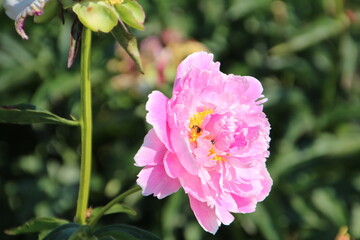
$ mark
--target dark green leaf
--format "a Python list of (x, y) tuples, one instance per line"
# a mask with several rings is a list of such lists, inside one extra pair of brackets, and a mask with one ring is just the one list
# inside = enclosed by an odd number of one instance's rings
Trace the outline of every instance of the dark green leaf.
[(114, 237), (110, 236), (106, 236), (99, 238), (99, 240), (116, 240)]
[(79, 229), (80, 225), (78, 224), (73, 223), (70, 223), (60, 226), (48, 234), (43, 240), (65, 240), (69, 239), (70, 236)]
[(45, 110), (40, 110), (36, 109), (36, 106), (28, 104), (17, 104), (19, 105), (0, 106), (0, 123), (24, 124), (33, 124), (37, 123), (50, 124), (60, 124), (64, 125), (77, 126), (78, 122), (76, 121), (65, 119)]
[(228, 11), (227, 16), (232, 19), (236, 19), (241, 18), (247, 15), (251, 14), (257, 10), (261, 9), (270, 8), (269, 6), (271, 5), (272, 1), (270, 0), (259, 0), (255, 1), (234, 1), (234, 5), (233, 3)]
[(133, 60), (135, 63), (138, 69), (142, 74), (143, 72), (142, 67), (142, 63), (137, 44), (137, 40), (136, 40), (135, 36), (130, 33), (122, 22), (120, 22), (111, 32), (115, 38), (119, 43), (125, 50)]
[(94, 236), (93, 236), (91, 228), (87, 225), (83, 225), (85, 226), (80, 226), (69, 238), (68, 240), (95, 240), (98, 239)]
[(269, 212), (263, 205), (259, 204), (260, 205), (257, 205), (256, 211), (250, 215), (250, 216), (253, 220), (259, 227), (259, 229), (268, 240), (280, 240), (281, 238), (280, 234), (277, 231), (276, 227), (275, 227), (270, 214)]
[[(115, 204), (115, 205), (110, 208), (110, 209), (106, 211), (104, 215), (114, 214), (119, 213), (124, 213), (135, 216), (136, 215), (136, 211), (132, 208), (125, 205), (119, 204)], [(92, 210), (91, 215), (88, 219), (88, 220), (86, 221), (91, 222), (94, 217), (98, 215), (98, 214), (101, 210), (104, 207), (97, 207)]]
[(119, 231), (107, 231), (109, 232), (104, 232), (100, 234), (98, 234), (95, 236), (101, 239), (106, 239), (123, 240), (138, 240), (138, 238), (136, 238), (130, 234), (125, 232)]
[[(339, 226), (343, 226), (347, 224), (346, 215), (346, 211), (342, 201), (336, 197), (335, 193), (329, 188), (320, 188), (315, 190), (314, 190), (312, 194), (312, 200), (316, 208), (321, 212), (331, 221), (336, 225)], [(328, 210), (331, 209), (330, 211)]]
[(74, 5), (75, 5), (76, 2), (72, 0), (59, 0), (62, 5), (63, 8), (66, 9), (70, 8)]
[(344, 14), (335, 19), (331, 18), (326, 18), (320, 19), (318, 23), (310, 26), (305, 32), (294, 37), (287, 42), (279, 44), (270, 49), (270, 53), (277, 55), (287, 54), (302, 50), (306, 48), (319, 42), (329, 38), (342, 32), (350, 25), (350, 21), (348, 17)]
[(47, 217), (43, 217), (41, 218), (33, 219), (29, 221), (18, 227), (8, 230), (5, 231), (6, 234), (11, 235), (15, 235), (27, 233), (36, 233), (44, 231), (51, 230), (55, 228), (68, 222), (68, 221), (61, 219)]
[(37, 15), (35, 14), (34, 18), (34, 22), (39, 23), (44, 23), (48, 22), (54, 18), (56, 16), (60, 14), (61, 10), (61, 6), (59, 2), (57, 1), (49, 1), (45, 6), (41, 15)]
[(101, 228), (96, 231), (95, 231), (94, 235), (98, 237), (111, 236), (118, 240), (122, 239), (123, 234), (127, 234), (133, 237), (134, 238), (123, 238), (125, 239), (152, 240), (160, 240), (160, 238), (149, 232), (139, 228), (133, 226), (127, 225), (109, 225), (111, 226), (106, 226)]
[(342, 38), (340, 42), (340, 46), (339, 51), (341, 58), (341, 72), (342, 70), (341, 84), (344, 88), (349, 89), (350, 89), (352, 84), (351, 84), (356, 74), (358, 67), (359, 50), (357, 45), (358, 45), (356, 41), (348, 34), (347, 34), (342, 37)]

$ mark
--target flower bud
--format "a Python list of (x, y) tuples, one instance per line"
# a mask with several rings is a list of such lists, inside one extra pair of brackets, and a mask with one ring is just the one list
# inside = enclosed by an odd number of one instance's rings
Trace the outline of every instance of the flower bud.
[(104, 1), (82, 1), (77, 3), (73, 6), (73, 10), (77, 15), (82, 24), (90, 29), (95, 32), (103, 32), (108, 33), (119, 23), (117, 14), (112, 6), (108, 3)]
[(144, 30), (144, 26), (145, 14), (143, 9), (139, 3), (134, 0), (135, 1), (126, 1), (121, 4), (116, 4), (114, 5), (115, 9), (119, 15), (123, 22), (124, 21), (129, 26), (139, 30)]

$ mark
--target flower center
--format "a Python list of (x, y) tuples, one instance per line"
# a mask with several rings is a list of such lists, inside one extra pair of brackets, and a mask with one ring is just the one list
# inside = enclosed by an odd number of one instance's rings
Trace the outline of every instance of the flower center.
[(214, 147), (214, 144), (212, 139), (212, 147), (209, 151), (209, 152), (208, 156), (210, 156), (214, 154), (216, 155), (210, 160), (215, 160), (220, 162), (221, 163), (226, 161), (226, 159), (216, 154)]
[(198, 137), (201, 136), (202, 132), (201, 126), (206, 116), (214, 112), (213, 111), (212, 109), (207, 109), (205, 108), (204, 110), (195, 114), (190, 118), (190, 122), (189, 126), (190, 130), (190, 140), (191, 142), (195, 142)]

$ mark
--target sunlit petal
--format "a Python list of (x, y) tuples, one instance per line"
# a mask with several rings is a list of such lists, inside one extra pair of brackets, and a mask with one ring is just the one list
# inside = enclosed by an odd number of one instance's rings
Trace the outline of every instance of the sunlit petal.
[(28, 39), (28, 36), (26, 34), (23, 29), (25, 20), (28, 16), (40, 15), (43, 13), (43, 9), (45, 5), (49, 0), (4, 0), (4, 6), (6, 10), (6, 13), (10, 18), (15, 20), (15, 26), (16, 30), (20, 36), (24, 39)]

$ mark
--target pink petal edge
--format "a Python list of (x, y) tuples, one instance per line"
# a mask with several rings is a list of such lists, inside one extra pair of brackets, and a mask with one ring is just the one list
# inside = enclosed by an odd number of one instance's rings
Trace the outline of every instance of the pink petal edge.
[(219, 228), (220, 222), (217, 218), (215, 211), (215, 209), (208, 206), (205, 202), (201, 202), (194, 198), (190, 195), (188, 195), (189, 197), (191, 209), (192, 209), (199, 223), (203, 228), (205, 230), (213, 234), (215, 234)]
[(143, 189), (142, 194), (145, 196), (152, 194), (159, 199), (161, 199), (169, 195), (178, 191), (181, 186), (178, 179), (168, 177), (162, 165), (158, 165), (156, 166), (152, 166), (143, 168), (138, 175), (137, 184)]
[(168, 176), (172, 178), (177, 178), (186, 174), (186, 171), (179, 161), (176, 154), (173, 153), (168, 151), (164, 157), (164, 162), (163, 160), (165, 170)]
[(177, 72), (174, 84), (175, 87), (178, 83), (191, 67), (195, 67), (203, 70), (208, 69), (209, 69), (212, 64), (214, 64), (213, 59), (213, 54), (202, 51), (201, 51), (191, 54), (182, 61), (179, 65), (177, 69)]
[(146, 121), (153, 126), (154, 130), (155, 130), (156, 134), (159, 138), (165, 145), (167, 149), (170, 149), (170, 145), (168, 136), (167, 115), (167, 103), (169, 99), (163, 94), (158, 91), (154, 91), (149, 95), (149, 99), (146, 105), (146, 109), (148, 112), (146, 116)]
[(160, 140), (153, 129), (150, 129), (144, 139), (144, 142), (141, 147), (136, 154), (134, 158), (135, 160), (135, 166), (141, 167), (148, 166), (152, 166), (160, 164), (162, 164), (163, 159), (166, 152), (166, 149), (164, 145)]

